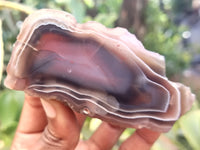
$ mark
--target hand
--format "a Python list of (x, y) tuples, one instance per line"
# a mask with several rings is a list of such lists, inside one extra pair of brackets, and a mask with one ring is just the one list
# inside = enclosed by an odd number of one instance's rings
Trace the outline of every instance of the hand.
[[(57, 101), (53, 100), (48, 101), (46, 100), (42, 100), (26, 95), (24, 104), (20, 120), (15, 136), (12, 146), (11, 150), (75, 150), (109, 150), (113, 147), (124, 130), (123, 128), (117, 127), (104, 122), (100, 126), (87, 141), (82, 141), (79, 139), (82, 126), (85, 120), (85, 116), (72, 111), (71, 109)], [(122, 150), (146, 150), (150, 149), (153, 144), (156, 140), (159, 137), (160, 133), (154, 132), (147, 129), (140, 129), (135, 131), (135, 133), (126, 140), (122, 144), (119, 149)]]

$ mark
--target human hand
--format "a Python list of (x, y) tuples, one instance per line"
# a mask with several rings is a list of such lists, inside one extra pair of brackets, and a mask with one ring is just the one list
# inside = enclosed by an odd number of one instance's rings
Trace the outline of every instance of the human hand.
[[(12, 150), (56, 150), (105, 150), (109, 150), (113, 147), (124, 130), (123, 128), (111, 125), (105, 122), (102, 123), (99, 127), (88, 140), (85, 141), (79, 140), (81, 129), (85, 120), (86, 116), (72, 111), (70, 108), (57, 101), (53, 100), (49, 101), (45, 100), (41, 100), (38, 98), (31, 97), (26, 94), (24, 104), (20, 120), (15, 136), (11, 149)], [(150, 149), (153, 144), (157, 139), (159, 137), (160, 133), (148, 130), (149, 129), (137, 129), (135, 133), (122, 143), (119, 149), (122, 150), (146, 150)]]

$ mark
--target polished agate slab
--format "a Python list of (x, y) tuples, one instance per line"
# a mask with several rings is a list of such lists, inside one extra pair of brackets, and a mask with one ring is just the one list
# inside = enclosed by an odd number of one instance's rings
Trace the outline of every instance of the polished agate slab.
[(109, 29), (98, 23), (94, 22), (90, 22), (83, 24), (78, 24), (72, 15), (66, 12), (48, 9), (44, 9), (35, 12), (26, 19), (17, 38), (7, 70), (8, 74), (4, 84), (9, 88), (17, 90), (22, 90), (30, 95), (50, 100), (57, 100), (64, 103), (76, 111), (92, 117), (96, 117), (108, 122), (124, 127), (142, 128), (142, 127), (161, 132), (167, 132), (172, 126), (175, 121), (184, 113), (189, 110), (194, 100), (194, 96), (189, 89), (183, 85), (169, 81), (165, 75), (165, 64), (164, 57), (154, 52), (147, 51), (134, 35), (122, 28), (117, 28)]

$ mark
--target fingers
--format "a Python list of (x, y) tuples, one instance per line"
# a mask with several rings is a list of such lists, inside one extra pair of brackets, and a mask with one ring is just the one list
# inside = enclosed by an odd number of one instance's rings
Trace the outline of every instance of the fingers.
[(47, 125), (47, 121), (45, 113), (42, 106), (41, 102), (39, 98), (33, 97), (26, 95), (25, 94), (25, 99), (24, 104), (21, 115), (20, 120), (18, 127), (17, 132), (24, 133), (35, 133), (42, 132), (46, 125)]
[(120, 147), (120, 150), (149, 150), (152, 146), (156, 140), (157, 140), (161, 133), (152, 131), (145, 128), (141, 129), (139, 129), (135, 131), (135, 133), (124, 142), (122, 144)]
[[(26, 147), (26, 149), (35, 150), (46, 150), (57, 149), (62, 150), (66, 149), (68, 150), (72, 150), (76, 148), (76, 150), (86, 150), (90, 149), (95, 150), (110, 150), (114, 146), (121, 134), (125, 130), (122, 128), (113, 126), (107, 123), (103, 122), (100, 126), (91, 137), (88, 141), (83, 141), (78, 144), (80, 133), (83, 123), (85, 119), (85, 116), (72, 111), (71, 109), (59, 102), (54, 100), (42, 100), (26, 95), (24, 104), (14, 142), (12, 149), (19, 149), (15, 147)], [(149, 150), (153, 144), (157, 139), (159, 137), (160, 133), (148, 130), (149, 129), (139, 129), (120, 146), (120, 150), (131, 150), (136, 149), (145, 150)]]
[(101, 149), (99, 150), (110, 150), (115, 144), (118, 140), (118, 139), (124, 130), (123, 128), (117, 127), (104, 122), (103, 122), (100, 126), (92, 136), (89, 140), (89, 142), (93, 143)]
[(74, 112), (70, 109), (61, 103), (57, 101), (53, 100), (41, 100), (37, 98), (26, 95), (24, 104), (20, 120), (17, 131), (15, 135), (15, 138), (13, 142), (12, 149), (18, 150), (19, 149), (41, 150), (44, 149), (60, 149), (58, 150), (67, 149), (69, 150), (74, 148), (79, 140), (80, 132), (82, 126), (85, 119), (85, 116)]
[(78, 113), (74, 111), (74, 113), (78, 122), (80, 129), (81, 129), (83, 125), (86, 118), (86, 116), (82, 114)]
[(80, 133), (82, 122), (84, 121), (84, 117), (82, 116), (75, 115), (73, 111), (72, 110), (61, 103), (57, 101), (53, 100), (41, 100), (43, 106), (47, 116), (48, 120), (48, 124), (41, 138), (39, 143), (35, 149), (58, 149), (62, 150), (63, 149), (67, 149), (69, 150), (74, 149), (77, 144), (79, 140)]
[(88, 141), (80, 142), (78, 146), (77, 145), (76, 150), (83, 150), (87, 149), (98, 150), (109, 150), (114, 146), (121, 134), (124, 130), (123, 128), (113, 126), (105, 122), (103, 122), (91, 137)]
[(47, 123), (46, 115), (43, 109), (41, 102), (39, 98), (31, 97), (27, 95), (25, 95), (25, 99), (23, 108), (21, 114), (20, 120), (18, 126), (11, 148), (13, 150), (28, 149), (28, 147), (30, 147), (35, 144), (35, 140), (36, 142), (40, 137)]
[[(41, 100), (48, 119), (48, 128), (51, 132), (55, 132), (53, 134), (57, 137), (63, 137), (63, 138), (67, 137), (67, 135), (65, 131), (69, 132), (69, 134), (71, 134), (73, 133), (68, 131), (80, 130), (79, 126), (79, 122), (76, 119), (76, 117), (72, 110), (61, 103), (57, 101), (53, 100)], [(66, 128), (67, 127), (69, 128)]]

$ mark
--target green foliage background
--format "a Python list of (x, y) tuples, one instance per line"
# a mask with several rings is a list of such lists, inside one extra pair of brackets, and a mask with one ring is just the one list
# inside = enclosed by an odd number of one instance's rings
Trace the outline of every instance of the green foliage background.
[[(9, 149), (17, 126), (21, 110), (23, 104), (24, 94), (23, 92), (9, 90), (4, 87), (3, 82), (6, 75), (5, 69), (10, 57), (12, 50), (12, 45), (15, 41), (21, 24), (26, 16), (37, 9), (44, 8), (50, 8), (64, 10), (73, 14), (80, 23), (92, 20), (97, 21), (108, 27), (114, 27), (115, 23), (118, 18), (122, 2), (122, 0), (54, 0), (56, 1), (48, 0), (22, 0), (21, 2), (12, 0), (14, 1), (0, 1), (0, 25), (0, 78), (1, 82), (0, 89), (0, 149), (5, 150)], [(145, 16), (147, 27), (147, 32), (144, 38), (143, 43), (146, 48), (158, 52), (166, 57), (167, 74), (168, 78), (181, 73), (189, 64), (192, 54), (188, 51), (182, 50), (180, 46), (181, 34), (186, 28), (181, 28), (174, 25), (170, 16), (159, 8), (159, 0), (149, 0), (148, 8), (145, 11)], [(184, 116), (177, 122), (169, 133), (162, 135), (160, 139), (156, 142), (152, 148), (154, 150), (176, 149), (187, 150), (200, 150), (200, 109), (196, 103), (193, 108), (188, 114)], [(81, 136), (82, 139), (87, 139), (101, 122), (97, 119), (92, 119), (88, 118), (84, 126)], [(182, 6), (184, 4), (179, 4), (177, 0), (173, 1), (167, 0), (165, 2), (168, 9), (172, 11), (177, 12), (180, 8), (179, 12), (183, 11)], [(118, 145), (130, 135), (134, 132), (134, 129), (127, 129), (120, 138), (120, 140), (113, 149), (117, 149)], [(183, 1), (188, 4), (187, 0)]]

